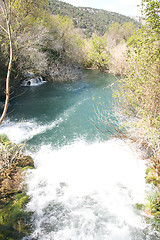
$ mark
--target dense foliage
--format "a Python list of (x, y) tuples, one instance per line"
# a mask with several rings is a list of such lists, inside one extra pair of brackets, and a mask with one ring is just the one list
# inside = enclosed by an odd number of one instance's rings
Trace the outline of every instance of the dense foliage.
[(96, 68), (100, 70), (100, 71), (109, 72), (115, 74), (121, 75), (124, 73), (124, 69), (126, 64), (127, 40), (131, 37), (135, 30), (135, 26), (132, 22), (128, 22), (121, 25), (117, 22), (116, 22), (110, 25), (108, 30), (103, 36), (99, 36), (95, 34), (88, 40), (86, 40), (84, 62), (85, 67)]
[[(97, 23), (103, 32), (107, 29), (101, 26), (99, 22), (103, 22), (100, 16), (102, 12), (107, 16), (112, 16), (108, 23), (113, 22), (103, 36), (99, 36), (98, 32), (93, 34), (92, 38), (87, 39), (80, 28), (75, 28), (75, 19), (72, 19), (65, 16), (55, 15), (54, 11), (54, 15), (49, 12), (47, 0), (28, 1), (24, 0), (21, 1), (13, 1), (10, 10), (10, 22), (11, 26), (13, 55), (10, 90), (14, 90), (16, 86), (20, 84), (21, 79), (29, 72), (40, 74), (50, 80), (61, 80), (75, 79), (80, 73), (80, 69), (83, 65), (86, 67), (92, 67), (97, 68), (102, 71), (107, 71), (110, 67), (114, 73), (122, 73), (122, 68), (117, 61), (115, 51), (115, 47), (123, 41), (126, 41), (129, 36), (133, 33), (135, 26), (132, 22), (127, 22), (121, 25), (116, 20), (120, 22), (131, 20), (129, 18), (122, 16), (119, 19), (119, 15), (109, 13), (105, 11), (92, 9), (86, 10), (86, 14), (83, 19), (87, 19), (90, 15), (95, 18), (95, 13), (98, 18)], [(5, 80), (7, 70), (9, 55), (9, 40), (5, 30), (6, 26), (5, 18), (2, 9), (0, 9), (0, 68), (1, 72), (0, 81), (0, 94), (4, 94)], [(58, 6), (63, 6), (71, 17), (69, 8), (78, 16), (77, 11), (82, 13), (82, 9), (76, 8), (70, 5), (57, 1), (50, 1), (50, 9), (58, 11)], [(91, 34), (89, 25), (86, 26), (90, 34)], [(3, 1), (1, 0), (0, 3), (3, 4)], [(117, 70), (113, 70), (119, 66)], [(90, 22), (93, 22), (91, 17)]]
[[(41, 23), (43, 21), (45, 12), (44, 7), (46, 3), (46, 0), (26, 1), (27, 0), (19, 1), (0, 1), (0, 2), (0, 54), (1, 58), (0, 65), (0, 69), (2, 70), (0, 79), (4, 79), (6, 75), (6, 69), (8, 64), (9, 54), (10, 54), (9, 50), (10, 46), (9, 41), (7, 27), (6, 15), (7, 13), (11, 31), (12, 51), (13, 58), (12, 63), (12, 76), (16, 77), (16, 75), (21, 73), (25, 69), (27, 69), (27, 67), (31, 61), (29, 61), (31, 58), (30, 54), (27, 53), (31, 44), (31, 36), (34, 31)], [(5, 88), (4, 87), (3, 80), (1, 83), (1, 89)], [(13, 86), (15, 82), (14, 80)]]
[[(12, 64), (11, 86), (15, 89), (15, 86), (20, 84), (21, 79), (26, 73), (31, 72), (37, 73), (49, 78), (50, 80), (55, 79), (65, 80), (70, 79), (74, 79), (78, 73), (78, 68), (81, 64), (82, 51), (78, 50), (82, 48), (83, 42), (82, 37), (74, 27), (72, 22), (73, 21), (66, 17), (51, 15), (47, 8), (47, 1), (43, 0), (29, 1), (24, 0), (20, 1), (13, 1), (10, 11), (10, 21), (12, 36), (13, 59)], [(5, 17), (1, 8), (0, 9), (0, 67), (1, 73), (0, 80), (1, 94), (4, 92), (5, 82), (9, 56), (9, 44), (8, 35), (5, 30), (6, 26)], [(1, 5), (4, 1), (0, 1)]]
[(121, 25), (125, 22), (132, 22), (136, 25), (139, 26), (138, 22), (131, 18), (117, 13), (111, 12), (105, 10), (101, 10), (92, 8), (82, 7), (75, 7), (69, 4), (56, 0), (49, 0), (49, 7), (52, 13), (57, 15), (58, 14), (63, 16), (67, 16), (73, 19), (74, 25), (77, 28), (82, 28), (86, 36), (91, 37), (93, 33), (95, 33), (99, 35), (104, 35), (108, 28), (112, 23), (117, 22)]
[(158, 13), (160, 8), (160, 4), (159, 1), (149, 1), (147, 0), (144, 11), (146, 19), (146, 23), (141, 30), (138, 30), (135, 35), (128, 40), (128, 51), (127, 64), (125, 70), (125, 78), (120, 81), (120, 89), (117, 93), (123, 112), (128, 115), (127, 128), (129, 125), (129, 131), (132, 137), (134, 136), (144, 147), (150, 160), (148, 165), (151, 167), (150, 176), (148, 176), (149, 181), (153, 183), (157, 182), (156, 186), (158, 187), (156, 207), (151, 206), (151, 210), (160, 211), (160, 186), (158, 182), (160, 177), (160, 47), (160, 33), (158, 28), (160, 21)]
[(92, 67), (97, 68), (101, 71), (104, 71), (109, 68), (108, 67), (110, 56), (109, 52), (107, 52), (107, 39), (103, 37), (100, 37), (96, 35), (95, 35), (90, 39), (89, 43), (89, 47), (88, 54), (85, 64), (86, 64), (86, 67)]

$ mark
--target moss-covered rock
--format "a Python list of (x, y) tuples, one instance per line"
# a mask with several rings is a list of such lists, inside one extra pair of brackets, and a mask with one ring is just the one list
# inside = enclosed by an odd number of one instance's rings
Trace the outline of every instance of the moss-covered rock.
[(154, 216), (155, 216), (155, 220), (157, 221), (157, 219), (160, 220), (160, 177), (155, 168), (152, 168), (150, 167), (146, 169), (146, 182), (153, 185), (156, 190), (150, 193), (147, 198), (148, 202), (147, 207), (147, 211)]
[(0, 134), (0, 141), (1, 143), (5, 143), (5, 142), (9, 141), (9, 139), (7, 135), (5, 134)]
[(156, 186), (160, 188), (160, 177), (157, 172), (153, 169), (151, 168), (147, 168), (146, 173), (146, 179), (147, 183), (152, 183)]
[(21, 239), (31, 231), (31, 227), (28, 223), (30, 222), (31, 215), (32, 214), (25, 211), (24, 212), (24, 208), (29, 199), (30, 198), (24, 194), (26, 193), (22, 193), (14, 196), (15, 197), (11, 200), (5, 205), (0, 210), (0, 239), (17, 239), (15, 240)]
[(29, 156), (25, 156), (23, 153), (23, 146), (21, 145), (19, 146), (9, 141), (8, 137), (5, 135), (1, 135), (0, 138), (0, 240), (6, 239), (15, 240), (21, 239), (29, 233), (31, 228), (28, 224), (31, 214), (24, 210), (25, 206), (29, 199), (25, 192), (25, 187), (23, 176), (24, 176), (23, 171), (29, 168), (33, 168), (34, 166), (33, 159)]
[(136, 203), (136, 205), (135, 205), (137, 210), (143, 210), (145, 208), (144, 204)]
[(0, 151), (0, 191), (1, 201), (6, 201), (7, 197), (10, 201), (10, 197), (15, 194), (23, 191), (23, 177), (22, 172), (24, 168), (29, 167), (34, 167), (34, 163), (32, 158), (30, 156), (26, 156), (23, 154), (23, 150), (24, 146), (22, 145), (17, 145), (9, 141), (8, 140), (7, 136), (3, 135), (3, 137), (1, 134)]

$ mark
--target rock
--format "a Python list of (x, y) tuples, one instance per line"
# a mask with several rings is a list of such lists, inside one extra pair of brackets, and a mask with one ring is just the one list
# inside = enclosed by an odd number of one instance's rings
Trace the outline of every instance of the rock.
[(30, 156), (23, 156), (22, 158), (18, 160), (18, 166), (22, 168), (27, 167), (34, 167), (34, 163), (32, 157)]
[(0, 201), (4, 202), (8, 202), (11, 198), (12, 199), (14, 194), (20, 191), (23, 191), (23, 176), (22, 172), (24, 171), (24, 168), (30, 167), (34, 168), (34, 163), (32, 158), (29, 156), (24, 155), (21, 151), (21, 149), (18, 145), (14, 144), (9, 141), (7, 141), (7, 137), (3, 136), (2, 138), (1, 136), (0, 147), (0, 157), (1, 155), (0, 162)]
[(21, 239), (29, 234), (30, 234), (32, 228), (31, 223), (31, 219), (32, 213), (26, 212), (25, 210), (25, 206), (29, 200), (29, 198), (26, 194), (25, 189), (25, 183), (23, 178), (24, 176), (23, 172), (24, 168), (30, 167), (34, 167), (33, 159), (29, 156), (25, 156), (18, 145), (10, 142), (6, 136), (1, 136), (0, 147), (0, 207), (0, 239), (11, 239), (9, 240), (17, 239)]

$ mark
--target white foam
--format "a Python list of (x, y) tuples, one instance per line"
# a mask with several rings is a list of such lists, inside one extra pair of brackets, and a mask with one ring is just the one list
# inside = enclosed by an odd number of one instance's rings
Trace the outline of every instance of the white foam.
[(145, 162), (138, 158), (128, 144), (121, 141), (113, 140), (103, 143), (98, 143), (88, 144), (82, 141), (79, 141), (69, 146), (65, 146), (57, 150), (52, 149), (50, 145), (41, 147), (40, 151), (35, 154), (35, 159), (36, 169), (29, 172), (28, 179), (28, 194), (32, 197), (27, 209), (35, 212), (35, 230), (32, 236), (40, 240), (45, 239), (66, 240), (73, 239), (90, 240), (111, 239), (109, 240), (133, 239), (130, 234), (143, 234), (143, 230), (146, 226), (143, 221), (142, 217), (135, 212), (134, 203), (144, 203), (145, 181), (144, 175), (145, 171)]
[(18, 144), (21, 142), (28, 140), (32, 138), (36, 135), (46, 132), (48, 130), (50, 130), (55, 127), (59, 126), (59, 124), (63, 122), (63, 120), (60, 116), (60, 118), (48, 124), (41, 125), (36, 123), (35, 120), (26, 121), (14, 122), (6, 121), (0, 129), (0, 134), (6, 134), (9, 138), (12, 141), (17, 143)]

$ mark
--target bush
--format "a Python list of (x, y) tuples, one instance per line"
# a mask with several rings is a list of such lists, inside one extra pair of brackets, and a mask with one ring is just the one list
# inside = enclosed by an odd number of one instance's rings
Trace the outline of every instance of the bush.
[(9, 139), (7, 135), (5, 134), (0, 134), (0, 142), (5, 143), (9, 141)]

